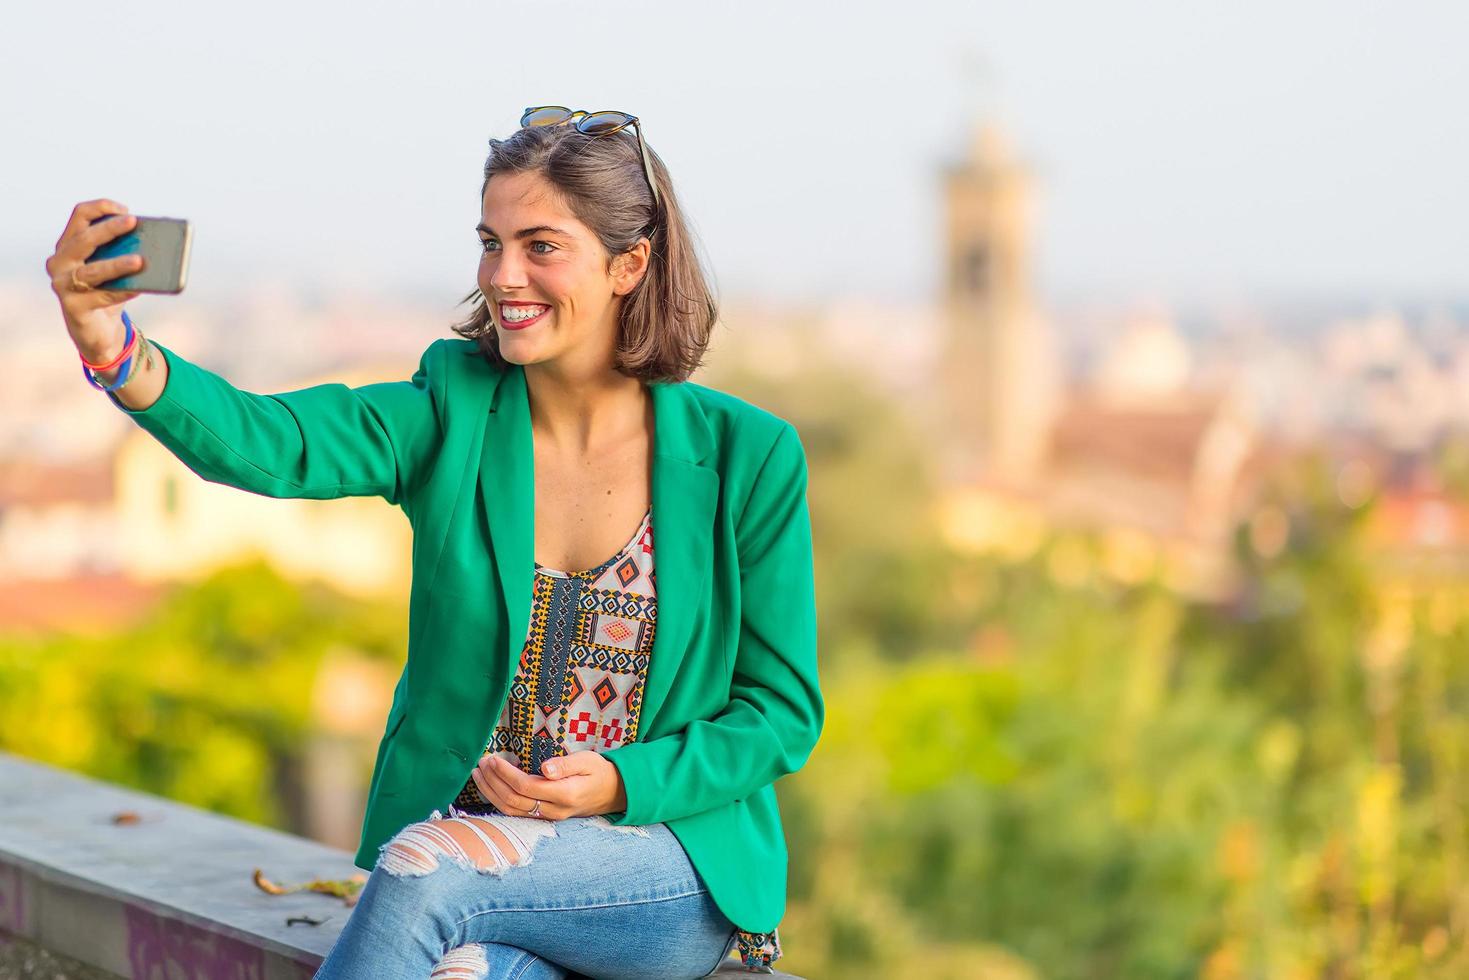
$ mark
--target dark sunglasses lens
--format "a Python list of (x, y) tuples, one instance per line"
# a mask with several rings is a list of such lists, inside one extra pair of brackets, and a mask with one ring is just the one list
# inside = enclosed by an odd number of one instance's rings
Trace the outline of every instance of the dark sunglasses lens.
[(631, 117), (626, 113), (611, 111), (602, 111), (587, 116), (577, 124), (577, 128), (583, 133), (596, 136), (615, 132), (629, 124)]
[(562, 123), (572, 115), (570, 110), (560, 107), (539, 107), (526, 112), (521, 121), (523, 127), (550, 125)]

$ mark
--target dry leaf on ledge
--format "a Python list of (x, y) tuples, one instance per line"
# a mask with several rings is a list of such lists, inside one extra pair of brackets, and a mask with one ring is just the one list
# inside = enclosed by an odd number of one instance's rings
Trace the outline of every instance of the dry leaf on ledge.
[(347, 879), (316, 879), (296, 885), (284, 887), (265, 878), (261, 869), (257, 868), (254, 872), (253, 879), (257, 887), (270, 894), (279, 895), (305, 890), (332, 895), (343, 899), (346, 906), (354, 906), (361, 890), (365, 884), (367, 876), (359, 873)]

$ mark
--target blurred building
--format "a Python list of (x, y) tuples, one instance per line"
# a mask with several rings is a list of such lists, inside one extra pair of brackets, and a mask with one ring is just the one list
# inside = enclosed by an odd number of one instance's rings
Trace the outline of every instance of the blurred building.
[(115, 474), (111, 459), (99, 458), (69, 462), (29, 457), (0, 460), (0, 589), (0, 626), (8, 630), (43, 631), (62, 625), (79, 632), (110, 630), (141, 615), (160, 593), (159, 587), (131, 581), (115, 571), (117, 523), (113, 506)]
[(1368, 541), (1373, 548), (1374, 559), (1392, 579), (1418, 585), (1431, 585), (1447, 581), (1469, 582), (1469, 502), (1461, 495), (1448, 492), (1441, 487), (1416, 485), (1385, 487), (1368, 523)]
[(1384, 580), (1398, 586), (1433, 589), (1447, 582), (1469, 582), (1469, 496), (1463, 487), (1451, 487), (1444, 477), (1442, 462), (1431, 453), (1402, 451), (1389, 443), (1355, 433), (1338, 435), (1326, 446), (1334, 466), (1335, 497), (1343, 507), (1355, 509), (1370, 504), (1363, 535), (1373, 563)]
[[(261, 557), (288, 579), (321, 581), (344, 593), (361, 597), (408, 594), (411, 575), (411, 528), (402, 511), (373, 496), (331, 500), (275, 499), (204, 481), (190, 471), (149, 434), (138, 429), (127, 436), (116, 455), (116, 513), (120, 535), (117, 568), (129, 577), (142, 582), (192, 580), (246, 557)], [(352, 386), (406, 378), (409, 371), (399, 368), (358, 368), (300, 381), (292, 389), (331, 381)]]
[(944, 510), (951, 541), (965, 547), (1023, 553), (1048, 527), (1096, 531), (1122, 554), (1114, 566), (1158, 573), (1183, 590), (1214, 593), (1228, 587), (1232, 531), (1249, 503), (1249, 462), (1258, 442), (1248, 404), (1237, 389), (1194, 390), (1188, 347), (1166, 316), (1156, 311), (1133, 319), (1091, 377), (1067, 383), (1059, 350), (1032, 290), (1029, 225), (1031, 180), (995, 127), (978, 128), (965, 161), (946, 172), (945, 336), (934, 371), (949, 423)]
[(1057, 413), (1060, 389), (1060, 360), (1048, 327), (1039, 314), (1032, 290), (1030, 239), (1031, 179), (997, 128), (987, 125), (976, 128), (966, 158), (945, 172), (946, 252), (943, 293), (945, 333), (934, 375), (939, 382), (951, 431), (963, 435), (946, 446), (945, 470), (956, 480), (984, 478), (1007, 483), (1025, 483), (1037, 478), (1049, 430)]
[[(290, 579), (321, 581), (345, 593), (362, 597), (406, 595), (410, 583), (411, 528), (401, 511), (379, 499), (293, 500), (265, 497), (202, 480), (145, 431), (128, 422), (121, 440), (110, 452), (74, 461), (13, 455), (0, 462), (0, 579), (10, 591), (22, 586), (60, 596), (71, 585), (78, 593), (77, 610), (88, 607), (107, 581), (124, 590), (197, 580), (218, 568), (258, 556)], [(411, 371), (401, 364), (359, 367), (301, 380), (290, 389), (333, 381), (351, 386), (406, 378)]]

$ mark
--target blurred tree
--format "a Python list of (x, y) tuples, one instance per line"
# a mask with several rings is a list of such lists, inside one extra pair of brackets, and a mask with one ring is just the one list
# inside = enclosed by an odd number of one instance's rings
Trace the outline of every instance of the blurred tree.
[(916, 429), (914, 421), (861, 374), (832, 364), (803, 365), (798, 384), (738, 367), (725, 368), (712, 383), (788, 419), (797, 428), (807, 455), (821, 646), (829, 661), (856, 646), (872, 648), (888, 659), (903, 659), (938, 645), (958, 645), (961, 621), (947, 595), (955, 558), (942, 539), (933, 504), (938, 487), (925, 436)]
[(344, 644), (367, 656), (401, 663), (406, 636), (406, 612), (343, 597), (323, 587), (286, 582), (262, 562), (250, 562), (214, 573), (196, 585), (178, 587), (136, 628), (106, 639), (61, 634), (45, 638), (0, 638), (0, 748), (105, 779), (297, 833), (304, 831), (298, 768), (310, 727), (312, 681), (325, 651)]

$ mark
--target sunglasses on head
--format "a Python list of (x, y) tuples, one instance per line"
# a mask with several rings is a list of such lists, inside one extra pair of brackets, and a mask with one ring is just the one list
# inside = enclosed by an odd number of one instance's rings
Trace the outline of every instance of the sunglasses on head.
[(603, 136), (618, 132), (632, 125), (637, 136), (640, 156), (648, 183), (653, 196), (655, 207), (659, 205), (659, 195), (651, 168), (638, 117), (620, 111), (606, 110), (589, 113), (584, 110), (574, 110), (561, 106), (526, 107), (520, 121), (520, 127), (556, 125), (572, 123), (579, 132), (591, 136)]

